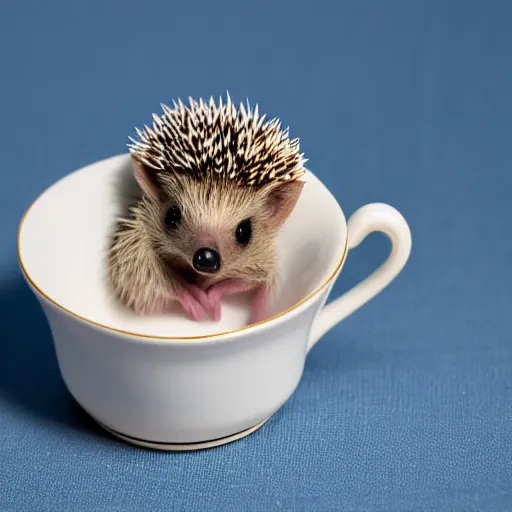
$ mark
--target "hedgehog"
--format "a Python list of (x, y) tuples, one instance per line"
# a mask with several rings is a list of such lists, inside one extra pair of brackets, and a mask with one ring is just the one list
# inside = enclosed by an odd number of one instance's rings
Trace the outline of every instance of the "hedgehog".
[(304, 187), (305, 159), (299, 148), (299, 138), (290, 139), (289, 128), (283, 129), (278, 118), (268, 120), (249, 104), (236, 107), (228, 94), (225, 103), (220, 97), (219, 102), (189, 99), (189, 106), (173, 100), (173, 109), (161, 103), (162, 115), (153, 114), (152, 128), (136, 129), (137, 138), (129, 137), (129, 148), (132, 171), (141, 193), (140, 198), (129, 210), (129, 214), (117, 220), (111, 236), (108, 254), (108, 278), (115, 296), (127, 307), (139, 315), (167, 314), (178, 303), (189, 319), (198, 321), (208, 317), (216, 321), (221, 318), (221, 301), (224, 296), (245, 292), (252, 292), (249, 323), (258, 323), (266, 318), (269, 300), (279, 281), (276, 241), (277, 233), (295, 208)]

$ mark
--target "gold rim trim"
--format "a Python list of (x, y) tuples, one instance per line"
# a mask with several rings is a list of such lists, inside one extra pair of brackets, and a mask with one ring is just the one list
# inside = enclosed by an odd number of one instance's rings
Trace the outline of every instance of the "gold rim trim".
[(189, 443), (160, 443), (131, 437), (111, 429), (92, 417), (97, 424), (108, 433), (114, 437), (126, 443), (143, 448), (162, 451), (173, 452), (179, 452), (198, 451), (227, 445), (242, 439), (257, 431), (261, 428), (269, 421), (270, 417), (264, 420), (258, 424), (243, 431), (221, 438), (209, 441)]
[(25, 212), (20, 222), (17, 235), (17, 249), (19, 264), (26, 278), (35, 290), (43, 297), (52, 304), (66, 313), (84, 322), (109, 331), (138, 338), (143, 338), (155, 340), (182, 341), (206, 339), (235, 334), (269, 323), (295, 310), (319, 293), (333, 280), (343, 265), (347, 255), (348, 249), (348, 233), (345, 239), (345, 243), (342, 255), (335, 269), (326, 281), (303, 299), (286, 309), (262, 321), (244, 326), (240, 328), (222, 332), (195, 336), (160, 336), (127, 331), (99, 323), (82, 316), (66, 308), (52, 298), (39, 287), (31, 277), (24, 264), (21, 253), (21, 235), (24, 223), (31, 210), (48, 188), (43, 193), (36, 198), (30, 205)]

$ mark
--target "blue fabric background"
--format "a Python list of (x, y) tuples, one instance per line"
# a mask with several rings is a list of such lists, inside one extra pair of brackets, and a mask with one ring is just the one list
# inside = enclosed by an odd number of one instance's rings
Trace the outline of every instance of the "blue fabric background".
[[(504, 1), (392, 1), (236, 2), (62, 2), (3, 2), (0, 11), (0, 328), (0, 511), (259, 511), (370, 511), (503, 512), (512, 510), (512, 302), (511, 179), (512, 3)], [(377, 298), (326, 335), (310, 354), (301, 385), (288, 403), (262, 430), (239, 442), (214, 450), (188, 454), (170, 454), (139, 450), (109, 438), (96, 428), (72, 401), (60, 378), (47, 323), (17, 269), (15, 239), (19, 218), (37, 195), (54, 181), (80, 166), (125, 151), (126, 137), (173, 97), (222, 95), (228, 89), (236, 101), (250, 99), (271, 116), (278, 116), (300, 137), (312, 170), (329, 186), (348, 215), (368, 201), (386, 201), (400, 209), (411, 224), (414, 251), (404, 272)], [(372, 235), (350, 257), (332, 296), (350, 288), (385, 259), (389, 246), (384, 236)]]

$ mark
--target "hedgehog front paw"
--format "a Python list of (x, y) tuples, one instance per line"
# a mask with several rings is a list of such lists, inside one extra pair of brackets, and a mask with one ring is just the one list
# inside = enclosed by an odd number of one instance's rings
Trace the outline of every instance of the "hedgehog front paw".
[(197, 286), (191, 285), (187, 283), (183, 283), (182, 288), (200, 305), (203, 312), (205, 312), (216, 321), (220, 319), (220, 304), (216, 304), (212, 303), (206, 292)]
[(229, 279), (213, 285), (209, 288), (207, 294), (211, 309), (213, 310), (215, 320), (220, 320), (221, 314), (221, 301), (224, 296), (248, 291), (254, 288), (254, 284), (240, 279)]
[(188, 317), (194, 321), (201, 321), (204, 317), (205, 312), (205, 308), (192, 291), (187, 288), (183, 287), (177, 291), (176, 298), (177, 300)]
[(209, 310), (210, 314), (215, 321), (219, 321), (221, 318), (221, 311), (222, 307), (221, 302), (221, 295), (214, 293), (212, 294), (208, 294), (208, 298)]
[(258, 323), (266, 319), (267, 315), (267, 310), (269, 295), (269, 288), (265, 285), (260, 285), (257, 289), (253, 298), (251, 306), (251, 312), (249, 320), (249, 325), (253, 324)]

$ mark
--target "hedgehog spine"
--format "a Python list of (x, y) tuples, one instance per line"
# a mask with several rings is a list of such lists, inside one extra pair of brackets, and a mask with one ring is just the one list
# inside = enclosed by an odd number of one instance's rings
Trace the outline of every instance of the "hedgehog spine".
[(129, 137), (128, 148), (133, 157), (160, 173), (170, 172), (185, 173), (197, 179), (204, 179), (213, 175), (230, 180), (238, 185), (259, 187), (269, 183), (299, 180), (305, 173), (304, 165), (307, 161), (299, 151), (299, 138), (289, 139), (289, 127), (283, 130), (278, 118), (265, 121), (265, 115), (260, 116), (257, 104), (253, 110), (247, 100), (247, 108), (241, 103), (237, 111), (228, 93), (226, 104), (220, 99), (217, 105), (212, 96), (207, 104), (201, 97), (198, 102), (189, 97), (189, 107), (179, 99), (177, 103), (173, 100), (174, 110), (161, 103), (163, 115), (153, 114), (153, 123), (151, 128), (144, 124), (144, 130), (136, 129), (139, 140)]

